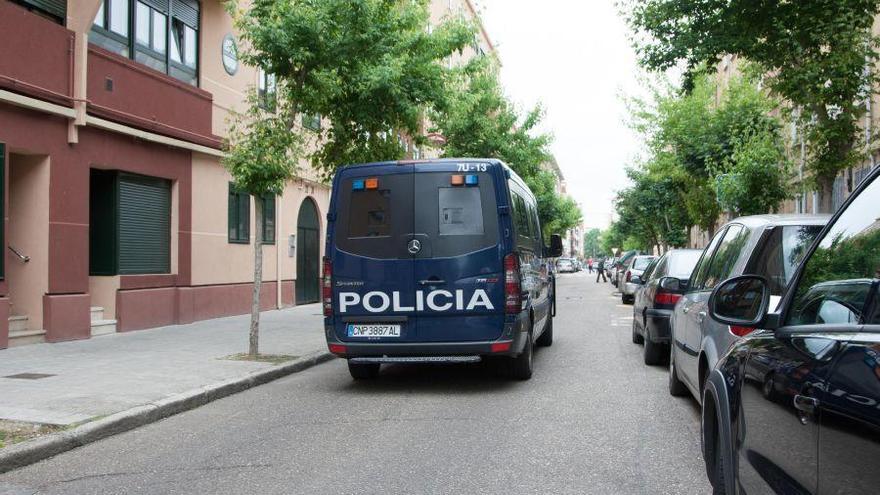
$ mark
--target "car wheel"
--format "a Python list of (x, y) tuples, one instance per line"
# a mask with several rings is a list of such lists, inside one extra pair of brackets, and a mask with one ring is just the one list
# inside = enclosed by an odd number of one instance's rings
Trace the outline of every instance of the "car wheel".
[(675, 344), (671, 342), (670, 345), (669, 370), (668, 387), (670, 395), (677, 397), (681, 397), (686, 395), (688, 391), (684, 383), (678, 378), (674, 355), (674, 351), (672, 347)]
[(721, 437), (720, 426), (715, 430), (714, 463), (713, 479), (710, 480), (713, 488), (713, 495), (726, 495), (726, 481), (724, 469), (726, 458), (724, 450), (721, 446)]
[(642, 344), (643, 342), (643, 337), (639, 334), (637, 330), (636, 321), (635, 317), (633, 318), (632, 331), (632, 342), (635, 344)]
[(553, 318), (548, 313), (547, 319), (544, 330), (540, 337), (537, 339), (536, 343), (538, 346), (547, 347), (551, 346), (553, 342)]
[(372, 379), (378, 376), (380, 368), (380, 363), (352, 363), (349, 359), (348, 364), (349, 371), (352, 377), (356, 380)]
[(646, 337), (644, 340), (644, 363), (647, 365), (656, 365), (661, 364), (663, 357), (663, 345), (652, 341), (650, 338)]

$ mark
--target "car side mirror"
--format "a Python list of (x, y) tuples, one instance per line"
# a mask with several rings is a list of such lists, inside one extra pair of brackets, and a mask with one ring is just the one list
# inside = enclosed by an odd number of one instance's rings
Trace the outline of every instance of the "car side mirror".
[(732, 278), (716, 286), (709, 299), (709, 309), (711, 317), (718, 322), (731, 326), (758, 327), (766, 320), (769, 306), (770, 296), (769, 284), (764, 277), (749, 275)]
[(681, 291), (686, 287), (686, 283), (679, 279), (675, 277), (662, 277), (658, 283), (659, 287), (665, 290), (670, 291), (677, 292)]
[(550, 235), (550, 246), (546, 250), (546, 257), (556, 258), (562, 256), (563, 246), (561, 235), (555, 234)]
[(635, 275), (637, 276), (632, 276), (630, 282), (637, 285), (641, 285), (645, 283), (644, 282), (641, 277), (642, 276)]

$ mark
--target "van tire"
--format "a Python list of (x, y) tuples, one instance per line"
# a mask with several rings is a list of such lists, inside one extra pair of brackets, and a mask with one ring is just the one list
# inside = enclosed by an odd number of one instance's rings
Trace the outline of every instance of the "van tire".
[(536, 345), (543, 347), (548, 347), (552, 345), (553, 341), (553, 318), (548, 313), (547, 319), (544, 330), (540, 337), (536, 340)]
[(372, 379), (377, 377), (379, 373), (380, 367), (380, 363), (352, 363), (349, 359), (348, 364), (349, 371), (353, 379), (357, 380)]
[(513, 379), (523, 381), (530, 379), (533, 373), (533, 350), (532, 335), (530, 331), (526, 337), (526, 342), (522, 352), (517, 356), (510, 359), (508, 365), (508, 376)]

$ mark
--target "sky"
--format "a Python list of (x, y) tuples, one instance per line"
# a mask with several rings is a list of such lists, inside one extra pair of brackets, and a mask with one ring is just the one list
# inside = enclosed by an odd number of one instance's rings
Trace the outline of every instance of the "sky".
[(508, 96), (522, 108), (530, 108), (539, 102), (545, 107), (546, 115), (543, 129), (556, 137), (551, 148), (564, 174), (568, 192), (581, 206), (586, 228), (606, 228), (610, 222), (615, 192), (628, 186), (624, 168), (634, 160), (640, 149), (640, 140), (626, 125), (626, 106), (620, 95), (641, 93), (636, 58), (627, 37), (628, 29), (618, 14), (612, 0), (478, 0), (477, 4), (485, 27), (499, 54), (502, 64), (501, 79)]

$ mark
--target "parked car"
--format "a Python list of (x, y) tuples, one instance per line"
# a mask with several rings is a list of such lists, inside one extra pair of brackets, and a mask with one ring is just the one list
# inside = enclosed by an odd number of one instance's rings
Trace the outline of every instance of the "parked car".
[(708, 313), (719, 325), (761, 329), (736, 343), (709, 374), (702, 395), (702, 443), (705, 466), (716, 494), (755, 493), (877, 493), (880, 477), (880, 347), (880, 169), (875, 169), (832, 219), (794, 275), (790, 286), (776, 309), (770, 301), (774, 282), (765, 276), (742, 276), (717, 284), (709, 300)]
[(574, 261), (570, 258), (559, 258), (556, 264), (558, 273), (572, 273), (576, 271), (575, 268)]
[(640, 286), (640, 284), (633, 282), (633, 276), (637, 278), (643, 275), (649, 266), (658, 257), (651, 255), (642, 255), (631, 257), (624, 268), (622, 277), (621, 298), (623, 304), (631, 304), (634, 300), (636, 291)]
[(629, 259), (638, 254), (638, 251), (628, 251), (615, 260), (611, 267), (611, 271), (610, 276), (612, 284), (619, 289), (621, 288), (620, 283), (619, 276), (622, 267)]
[(543, 242), (535, 198), (523, 180), (505, 164), (492, 158), (378, 163), (342, 167), (333, 179), (322, 288), (325, 334), (330, 352), (347, 360), (349, 371), (355, 380), (376, 377), (382, 363), (455, 363), (480, 361), (483, 357), (499, 357), (512, 378), (525, 380), (532, 376), (533, 346), (551, 346), (553, 333), (554, 282), (546, 264), (562, 253), (562, 238), (552, 235), (549, 248)]
[(613, 269), (615, 264), (619, 258), (617, 257), (611, 257), (606, 260), (605, 268), (606, 276), (610, 280), (612, 279)]
[(702, 250), (690, 249), (675, 249), (667, 252), (661, 257), (640, 277), (634, 277), (633, 282), (641, 285), (635, 296), (633, 308), (633, 318), (632, 341), (638, 344), (644, 343), (644, 363), (651, 365), (658, 364), (669, 355), (669, 347), (670, 337), (669, 320), (675, 305), (681, 298), (686, 289), (692, 272), (702, 253)]
[(634, 257), (640, 254), (636, 251), (630, 251), (621, 256), (616, 265), (616, 269), (614, 275), (614, 283), (619, 291), (623, 292), (625, 283), (625, 274), (630, 262)]
[(703, 253), (694, 271), (686, 292), (676, 306), (670, 319), (671, 335), (669, 390), (675, 396), (690, 391), (699, 402), (705, 377), (734, 342), (754, 330), (746, 327), (722, 325), (707, 317), (709, 295), (721, 281), (743, 274), (760, 275), (768, 280), (773, 304), (778, 303), (803, 256), (828, 220), (829, 216), (809, 215), (762, 215), (737, 218), (719, 230)]

